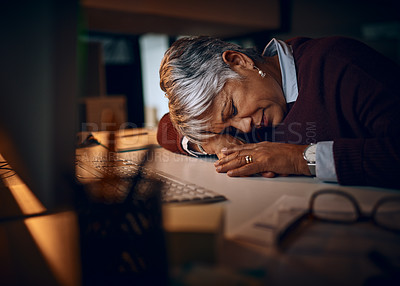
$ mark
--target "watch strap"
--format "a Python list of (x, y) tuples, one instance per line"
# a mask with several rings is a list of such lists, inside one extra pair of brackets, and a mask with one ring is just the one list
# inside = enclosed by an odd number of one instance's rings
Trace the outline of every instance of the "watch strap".
[(308, 166), (311, 174), (312, 176), (316, 176), (316, 164), (314, 163), (307, 163)]

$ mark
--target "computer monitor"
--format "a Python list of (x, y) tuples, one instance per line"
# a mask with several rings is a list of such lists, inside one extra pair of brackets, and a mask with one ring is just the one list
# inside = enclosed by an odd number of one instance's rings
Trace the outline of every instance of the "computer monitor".
[(46, 0), (32, 1), (28, 0), (18, 1), (7, 0), (1, 4), (2, 15), (0, 19), (1, 30), (0, 61), (0, 152), (11, 166), (48, 210), (71, 205), (73, 197), (74, 144), (76, 121), (75, 110), (77, 91), (77, 26), (78, 2), (73, 0)]

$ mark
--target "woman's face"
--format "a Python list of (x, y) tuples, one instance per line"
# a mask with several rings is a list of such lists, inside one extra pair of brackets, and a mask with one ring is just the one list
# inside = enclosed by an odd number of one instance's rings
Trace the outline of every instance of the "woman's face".
[(229, 127), (233, 127), (245, 133), (250, 132), (252, 128), (273, 127), (282, 122), (287, 110), (286, 104), (281, 85), (278, 79), (268, 74), (263, 78), (259, 75), (257, 70), (253, 68), (242, 68), (236, 71), (245, 78), (241, 80), (231, 80), (226, 83), (222, 91), (217, 95), (212, 108), (211, 132), (218, 133)]

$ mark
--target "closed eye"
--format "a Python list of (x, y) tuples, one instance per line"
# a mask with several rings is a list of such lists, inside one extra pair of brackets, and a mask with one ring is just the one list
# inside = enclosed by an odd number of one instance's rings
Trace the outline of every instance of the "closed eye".
[(234, 104), (233, 100), (231, 100), (232, 112), (232, 117), (237, 115), (238, 111), (235, 105)]

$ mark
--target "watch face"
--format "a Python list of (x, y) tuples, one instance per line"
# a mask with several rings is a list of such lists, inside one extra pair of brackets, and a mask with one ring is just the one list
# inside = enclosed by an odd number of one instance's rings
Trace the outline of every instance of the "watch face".
[(310, 163), (315, 163), (316, 161), (316, 153), (317, 145), (310, 145), (305, 149), (304, 154), (305, 159)]

